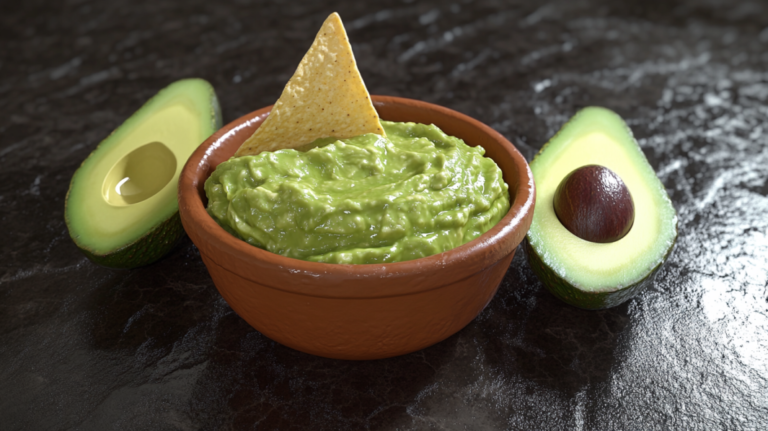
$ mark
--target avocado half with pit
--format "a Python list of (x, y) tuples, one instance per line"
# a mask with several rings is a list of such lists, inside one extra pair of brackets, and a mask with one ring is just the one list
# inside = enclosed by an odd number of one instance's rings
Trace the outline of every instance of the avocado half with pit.
[(185, 79), (173, 83), (160, 91), (98, 145), (73, 175), (65, 204), (65, 218), (70, 236), (83, 253), (95, 263), (113, 268), (133, 268), (154, 262), (169, 252), (184, 233), (178, 213), (177, 186), (179, 175), (187, 159), (204, 140), (221, 127), (221, 115), (218, 100), (212, 86), (202, 79)]
[[(673, 248), (677, 235), (677, 215), (663, 185), (656, 175), (626, 124), (617, 114), (604, 108), (588, 107), (578, 112), (541, 150), (530, 164), (537, 189), (536, 204), (532, 224), (525, 241), (526, 254), (531, 267), (550, 292), (567, 303), (584, 309), (600, 309), (616, 306), (636, 295), (652, 283), (655, 275)], [(620, 177), (630, 192), (634, 205), (634, 222), (628, 233), (614, 242), (600, 243), (584, 240), (569, 231), (558, 218), (553, 203), (558, 187), (565, 177), (576, 169), (588, 165), (599, 165), (608, 168)]]

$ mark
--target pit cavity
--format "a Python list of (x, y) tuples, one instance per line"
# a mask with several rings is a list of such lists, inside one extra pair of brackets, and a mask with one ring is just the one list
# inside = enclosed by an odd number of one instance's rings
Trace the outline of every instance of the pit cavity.
[(114, 206), (126, 206), (136, 204), (152, 197), (165, 187), (173, 179), (177, 166), (176, 158), (168, 147), (160, 142), (152, 142), (136, 149), (126, 155), (115, 164), (105, 178), (102, 187), (102, 195), (106, 202)]

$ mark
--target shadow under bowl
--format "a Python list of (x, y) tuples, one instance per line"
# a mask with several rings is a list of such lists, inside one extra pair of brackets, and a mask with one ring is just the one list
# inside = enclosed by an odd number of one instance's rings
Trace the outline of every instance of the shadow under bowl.
[(179, 210), (184, 228), (198, 249), (216, 287), (235, 312), (264, 335), (293, 349), (328, 358), (361, 360), (391, 357), (419, 350), (441, 341), (462, 329), (482, 311), (493, 297), (531, 223), (534, 208), (535, 188), (531, 172), (524, 158), (508, 140), (485, 124), (452, 110), (424, 102), (395, 97), (372, 96), (373, 105), (383, 120), (434, 124), (448, 134), (462, 139), (470, 146), (481, 145), (500, 168), (509, 187), (511, 208), (501, 221), (487, 232), (469, 243), (436, 255), (398, 263), (353, 265), (309, 262), (281, 256), (253, 246), (228, 234), (206, 212), (204, 182), (221, 162), (228, 160), (269, 114), (271, 107), (260, 109), (231, 122), (201, 144), (184, 166), (179, 183)]

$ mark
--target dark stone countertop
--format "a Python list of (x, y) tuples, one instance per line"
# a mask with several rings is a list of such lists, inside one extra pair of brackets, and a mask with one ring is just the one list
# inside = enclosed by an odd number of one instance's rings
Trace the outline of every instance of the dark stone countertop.
[[(31, 0), (0, 5), (0, 253), (0, 421), (4, 430), (119, 430), (276, 429), (284, 430), (713, 429), (767, 429), (768, 418), (768, 4), (763, 1), (507, 1), (427, 1), (259, 2)], [(562, 304), (546, 291), (518, 252), (494, 300), (480, 316), (455, 336), (422, 351), (386, 360), (355, 362), (317, 358), (279, 345), (247, 326), (218, 295), (194, 246), (186, 238), (165, 260), (137, 270), (121, 271), (98, 267), (82, 256), (71, 242), (63, 220), (64, 199), (71, 175), (94, 147), (156, 91), (179, 78), (197, 76), (209, 80), (217, 90), (227, 122), (276, 100), (325, 17), (336, 9), (344, 19), (365, 81), (371, 93), (410, 97), (440, 104), (473, 116), (506, 135), (529, 159), (579, 107), (606, 105), (626, 118), (679, 212), (679, 242), (652, 288), (624, 305), (605, 311), (585, 311)]]

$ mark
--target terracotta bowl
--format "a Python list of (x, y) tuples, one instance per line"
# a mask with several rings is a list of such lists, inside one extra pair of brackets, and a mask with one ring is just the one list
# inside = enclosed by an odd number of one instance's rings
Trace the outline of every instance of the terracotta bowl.
[(393, 97), (372, 96), (374, 105), (382, 119), (435, 124), (448, 134), (461, 138), (469, 145), (482, 145), (501, 168), (512, 199), (511, 209), (497, 225), (478, 238), (457, 248), (432, 256), (399, 263), (354, 265), (317, 263), (288, 258), (254, 247), (228, 234), (207, 213), (204, 183), (218, 164), (230, 158), (267, 116), (271, 107), (260, 109), (232, 122), (207, 139), (188, 160), (181, 174), (179, 186), (179, 206), (183, 227), (197, 247), (218, 290), (235, 312), (261, 333), (286, 346), (308, 353), (331, 358), (360, 360), (390, 357), (415, 351), (439, 342), (460, 330), (478, 315), (491, 300), (531, 222), (534, 208), (535, 188), (531, 172), (524, 158), (509, 141), (489, 127), (463, 114), (425, 102)]

